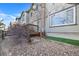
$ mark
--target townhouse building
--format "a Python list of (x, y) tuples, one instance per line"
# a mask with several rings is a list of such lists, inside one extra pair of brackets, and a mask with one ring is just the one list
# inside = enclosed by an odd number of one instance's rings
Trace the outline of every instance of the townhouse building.
[(79, 4), (75, 3), (77, 4), (71, 3), (33, 3), (31, 7), (28, 11), (23, 11), (21, 14), (20, 18), (17, 18), (19, 23), (22, 24), (30, 24), (38, 26), (38, 28), (36, 28), (34, 27), (36, 31), (44, 33), (44, 35), (49, 36), (61, 37), (65, 38), (78, 39), (79, 37), (78, 38), (79, 34), (79, 16), (78, 18), (79, 14)]
[(27, 11), (23, 11), (21, 14), (20, 19), (20, 24), (27, 24), (28, 18), (28, 12)]
[(28, 17), (29, 19), (28, 14), (28, 12), (26, 11), (24, 11), (22, 12), (20, 17), (16, 17), (15, 22), (16, 20), (16, 23), (21, 25), (26, 24), (28, 24), (28, 19), (29, 21)]

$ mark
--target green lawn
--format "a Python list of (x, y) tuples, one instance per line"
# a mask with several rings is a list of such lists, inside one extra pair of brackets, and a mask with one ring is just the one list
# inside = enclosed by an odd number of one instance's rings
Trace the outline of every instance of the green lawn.
[(79, 46), (79, 40), (74, 40), (65, 38), (55, 37), (47, 36), (47, 39), (49, 39), (61, 42), (70, 44), (74, 45)]

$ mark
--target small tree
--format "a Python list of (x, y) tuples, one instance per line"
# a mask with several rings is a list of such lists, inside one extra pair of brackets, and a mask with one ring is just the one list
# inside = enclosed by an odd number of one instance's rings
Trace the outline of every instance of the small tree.
[(2, 34), (1, 32), (2, 36), (2, 39), (4, 39), (4, 35), (5, 35), (3, 30), (1, 29), (4, 28), (5, 25), (2, 21), (4, 20), (0, 20), (0, 26), (1, 30)]

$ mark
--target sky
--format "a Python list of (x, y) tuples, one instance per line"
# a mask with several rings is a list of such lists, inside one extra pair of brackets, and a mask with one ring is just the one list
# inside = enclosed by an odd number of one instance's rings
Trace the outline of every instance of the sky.
[(13, 21), (16, 17), (20, 17), (22, 11), (26, 11), (31, 7), (31, 3), (0, 3), (0, 20), (3, 19), (3, 21), (6, 25), (7, 28), (12, 20)]

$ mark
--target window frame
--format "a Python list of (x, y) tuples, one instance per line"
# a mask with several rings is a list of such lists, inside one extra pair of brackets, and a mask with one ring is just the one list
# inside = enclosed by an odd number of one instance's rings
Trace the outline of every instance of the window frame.
[[(56, 12), (54, 15), (54, 13), (49, 16), (49, 20), (50, 18), (49, 23), (49, 27), (57, 27), (61, 26), (72, 25), (76, 24), (76, 6), (74, 6), (70, 8), (73, 8), (73, 23), (60, 24), (55, 25), (50, 22), (54, 19), (51, 18), (56, 14), (57, 14)], [(67, 11), (71, 9), (69, 8), (64, 10), (63, 10), (59, 12), (58, 13), (65, 11)]]

